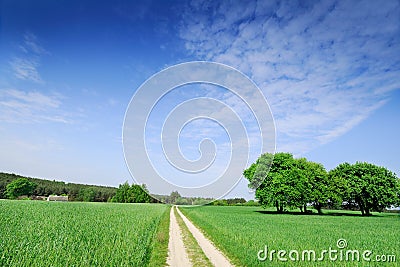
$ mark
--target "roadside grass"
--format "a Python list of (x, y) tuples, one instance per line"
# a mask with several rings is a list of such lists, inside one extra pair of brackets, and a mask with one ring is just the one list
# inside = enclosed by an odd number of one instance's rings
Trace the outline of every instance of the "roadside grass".
[[(385, 266), (398, 266), (400, 259), (400, 215), (393, 213), (374, 213), (374, 216), (368, 217), (359, 216), (358, 212), (336, 211), (324, 211), (325, 215), (303, 215), (299, 213), (278, 214), (270, 210), (265, 210), (260, 207), (231, 207), (204, 206), (188, 208), (179, 208), (196, 226), (203, 230), (204, 234), (218, 246), (232, 261), (237, 266), (362, 266), (379, 266), (383, 264), (374, 261), (376, 256), (386, 256), (395, 255), (396, 262), (386, 262)], [(372, 250), (371, 262), (363, 261), (361, 256), (359, 261), (352, 261), (351, 254), (348, 261), (345, 257), (347, 250), (358, 250), (361, 255), (366, 250)], [(330, 250), (338, 250), (338, 259), (334, 261), (329, 260), (329, 255), (325, 254), (322, 262), (318, 260), (323, 250)], [(316, 261), (306, 259), (301, 261), (301, 253), (305, 250), (314, 250), (316, 254)], [(297, 250), (300, 254), (298, 261), (293, 261), (287, 256), (291, 250)], [(257, 256), (259, 250), (264, 250), (267, 245), (267, 257), (264, 261), (260, 261)], [(279, 250), (286, 250), (286, 262), (278, 260), (277, 254)], [(336, 242), (340, 239), (344, 239), (348, 243), (345, 248), (339, 249)], [(270, 261), (270, 253), (272, 249), (276, 251)], [(340, 262), (340, 253), (344, 254)], [(259, 255), (264, 256), (264, 251)]]
[(182, 232), (183, 237), (183, 241), (189, 257), (190, 262), (191, 262), (194, 267), (198, 266), (205, 267), (211, 267), (213, 266), (210, 261), (206, 256), (194, 237), (178, 213), (176, 209), (176, 207), (174, 207), (174, 212), (177, 219), (178, 224)]
[(153, 246), (151, 255), (148, 266), (151, 267), (161, 267), (166, 266), (167, 259), (168, 253), (169, 233), (170, 219), (170, 212), (171, 206), (168, 207), (164, 212), (160, 220), (160, 222), (155, 233), (153, 242)]
[[(104, 203), (68, 203), (37, 201), (5, 201), (0, 201), (0, 266), (16, 266), (20, 267), (29, 266), (144, 266), (148, 265), (152, 252), (156, 234), (160, 221), (167, 212), (168, 206), (160, 204), (126, 204)], [(162, 253), (153, 257), (158, 259), (167, 257), (163, 247)]]

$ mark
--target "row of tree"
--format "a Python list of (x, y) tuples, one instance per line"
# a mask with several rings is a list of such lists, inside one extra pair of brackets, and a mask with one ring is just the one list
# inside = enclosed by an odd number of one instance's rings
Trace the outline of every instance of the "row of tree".
[(215, 200), (207, 205), (218, 206), (257, 206), (261, 205), (256, 201), (252, 200), (247, 201), (243, 198), (232, 198), (228, 199), (223, 199)]
[(214, 200), (213, 198), (193, 197), (187, 197), (181, 196), (179, 192), (178, 191), (174, 191), (169, 194), (171, 195), (154, 195), (154, 197), (158, 199), (160, 202), (169, 204), (180, 205), (202, 205), (207, 204)]
[[(53, 181), (41, 179), (26, 177), (14, 174), (0, 173), (0, 198), (17, 198), (23, 195), (46, 196), (53, 195), (68, 195), (69, 201), (82, 201), (105, 202), (110, 200), (116, 194), (117, 188), (111, 187), (90, 185), (70, 183), (67, 183), (59, 181)], [(33, 188), (32, 192), (25, 192), (24, 190), (29, 189), (29, 187), (26, 181), (32, 183)], [(20, 183), (11, 184), (19, 179)], [(18, 188), (24, 188), (21, 193)], [(10, 189), (8, 191), (7, 189), (8, 184)]]
[[(182, 197), (177, 191), (173, 191), (169, 196), (161, 195), (154, 198), (150, 195), (145, 185), (139, 185), (135, 184), (129, 185), (127, 181), (123, 184), (119, 185), (119, 187), (115, 192), (114, 196), (108, 196), (108, 202), (129, 203), (157, 203), (159, 202), (178, 205), (203, 205), (205, 204), (218, 206), (241, 205), (257, 205), (258, 203), (253, 201), (247, 202), (242, 198), (238, 198), (215, 200), (210, 198), (190, 197)], [(24, 177), (20, 177), (9, 182), (6, 186), (4, 194), (8, 199), (15, 199), (31, 197), (31, 199), (42, 199), (36, 195), (35, 195), (38, 184), (29, 179)], [(79, 195), (73, 200), (77, 200), (87, 202), (94, 202), (96, 195), (96, 191), (91, 187), (84, 188), (81, 188)], [(64, 193), (60, 195), (68, 195)]]
[(68, 196), (69, 201), (81, 201), (88, 202), (103, 201), (126, 203), (154, 203), (158, 201), (151, 197), (145, 185), (138, 185), (134, 184), (130, 185), (126, 182), (117, 188), (97, 186), (92, 186), (77, 184), (66, 184), (62, 182), (51, 181), (24, 177), (12, 174), (0, 173), (0, 184), (2, 187), (2, 198), (16, 199), (29, 197), (33, 199), (38, 199), (38, 196), (61, 195)]
[(53, 181), (27, 177), (13, 174), (4, 173), (0, 173), (0, 198), (17, 199), (23, 197), (29, 197), (33, 199), (40, 199), (36, 196), (64, 195), (68, 196), (69, 201), (100, 202), (135, 203), (164, 203), (182, 205), (201, 205), (209, 203), (214, 200), (210, 198), (192, 197), (182, 197), (176, 190), (169, 195), (155, 195), (154, 198), (150, 195), (145, 184), (141, 185), (133, 184), (131, 185), (127, 182), (120, 184), (118, 188), (68, 183), (57, 181)]
[(345, 163), (341, 164), (328, 173), (322, 164), (309, 161), (304, 158), (295, 158), (289, 153), (281, 153), (271, 154), (267, 153), (260, 156), (257, 161), (244, 171), (244, 175), (249, 181), (249, 187), (256, 190), (256, 197), (261, 205), (276, 207), (277, 212), (298, 208), (303, 212), (307, 212), (307, 206), (311, 204), (321, 214), (323, 207), (335, 207), (345, 204), (357, 207), (363, 215), (370, 215), (372, 211), (380, 211), (392, 205), (400, 205), (400, 183), (396, 175), (385, 168), (364, 162), (358, 162), (354, 164)]

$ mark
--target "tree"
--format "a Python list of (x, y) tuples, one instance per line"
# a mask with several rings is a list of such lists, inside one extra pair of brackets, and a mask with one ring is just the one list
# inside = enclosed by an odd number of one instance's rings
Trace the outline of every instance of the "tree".
[[(258, 180), (256, 181), (255, 173), (258, 165), (257, 164), (260, 159), (259, 158), (256, 162), (256, 163), (251, 164), (251, 166), (247, 169), (244, 170), (243, 175), (248, 179), (250, 183), (249, 182), (249, 187), (253, 188), (253, 190), (256, 186), (255, 184)], [(262, 178), (261, 176), (260, 178)]]
[(152, 200), (148, 192), (145, 184), (141, 185), (133, 184), (132, 185), (130, 189), (130, 203), (150, 203)]
[(112, 199), (112, 202), (127, 203), (129, 202), (130, 188), (128, 182), (123, 183), (125, 184), (120, 184), (118, 189), (117, 189), (116, 193)]
[(24, 195), (31, 196), (37, 186), (37, 184), (28, 180), (29, 179), (23, 178), (19, 178), (7, 184), (6, 188), (6, 192), (7, 197), (11, 199), (15, 199), (19, 197)]
[(246, 203), (246, 200), (243, 198), (230, 198), (232, 199), (227, 199), (227, 204), (230, 205), (234, 205)]
[(85, 202), (93, 202), (95, 199), (96, 192), (95, 191), (93, 188), (82, 188), (79, 193), (79, 200), (81, 200)]
[(179, 198), (181, 198), (181, 196), (178, 191), (175, 191), (171, 192), (171, 193), (169, 197), (169, 203), (173, 204), (177, 204), (176, 203)]
[(275, 206), (278, 212), (283, 212), (286, 207), (292, 207), (297, 205), (296, 201), (294, 201), (299, 194), (292, 189), (296, 188), (293, 185), (296, 181), (293, 170), (295, 165), (295, 161), (291, 153), (278, 153), (274, 155), (269, 153), (265, 153), (258, 158), (254, 167), (254, 164), (248, 169), (243, 172), (243, 174), (249, 181), (249, 187), (255, 189), (256, 189), (256, 197), (262, 206)]
[(339, 165), (329, 173), (330, 177), (343, 180), (342, 184), (345, 185), (342, 195), (343, 199), (348, 202), (355, 202), (363, 215), (367, 216), (371, 215), (371, 211), (380, 211), (392, 205), (399, 205), (400, 201), (399, 197), (400, 193), (399, 180), (394, 173), (383, 167), (377, 166), (373, 164), (365, 162), (357, 162), (354, 164), (344, 163)]
[(210, 203), (210, 205), (217, 206), (228, 206), (227, 200), (223, 199), (219, 199), (221, 200), (215, 200)]
[[(314, 208), (318, 211), (318, 214), (322, 214), (322, 207), (326, 205), (329, 202), (333, 202), (337, 201), (338, 197), (337, 189), (336, 187), (339, 183), (334, 179), (329, 179), (328, 174), (326, 170), (322, 164), (314, 162), (308, 161), (305, 159), (299, 159), (298, 162), (300, 163), (299, 168), (306, 180), (307, 188), (305, 188), (303, 192), (305, 204), (308, 203), (312, 203)], [(304, 208), (306, 212), (306, 207), (304, 204)]]
[(144, 184), (140, 186), (141, 185), (132, 184), (132, 186), (129, 185), (127, 181), (123, 184), (119, 186), (115, 195), (111, 200), (112, 202), (127, 203), (148, 203), (152, 202), (152, 199), (148, 192), (146, 187)]
[(256, 189), (256, 197), (261, 205), (266, 206), (275, 206), (278, 212), (282, 212), (287, 208), (291, 209), (298, 208), (305, 213), (307, 212), (307, 204), (312, 202), (318, 213), (322, 213), (322, 206), (335, 197), (334, 185), (328, 178), (327, 173), (322, 164), (308, 161), (304, 158), (294, 159), (291, 153), (278, 153), (274, 155), (266, 153), (260, 156), (257, 161), (244, 171), (244, 175), (250, 182), (249, 186), (254, 188), (257, 184), (261, 184)]
[(190, 201), (186, 198), (180, 197), (178, 197), (175, 203), (177, 205), (189, 205), (192, 204), (188, 202)]

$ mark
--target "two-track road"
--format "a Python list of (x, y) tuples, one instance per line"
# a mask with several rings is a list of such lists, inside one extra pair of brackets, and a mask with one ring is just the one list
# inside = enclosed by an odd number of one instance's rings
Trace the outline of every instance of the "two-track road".
[(190, 221), (186, 218), (176, 206), (171, 208), (170, 217), (170, 229), (169, 234), (170, 234), (167, 264), (172, 267), (189, 267), (193, 265), (190, 260), (182, 236), (182, 232), (175, 216), (174, 209), (176, 209), (179, 215), (183, 220), (185, 224), (195, 239), (207, 258), (209, 259), (212, 265), (219, 267), (228, 267), (233, 266), (225, 255), (221, 251), (217, 249), (211, 241), (205, 237), (201, 231)]

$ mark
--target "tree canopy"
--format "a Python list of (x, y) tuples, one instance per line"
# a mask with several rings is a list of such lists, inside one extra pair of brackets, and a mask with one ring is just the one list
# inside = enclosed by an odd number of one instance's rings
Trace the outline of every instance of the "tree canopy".
[(112, 202), (127, 203), (149, 203), (154, 202), (152, 197), (149, 194), (145, 185), (141, 185), (133, 184), (130, 186), (128, 182), (124, 182), (126, 183), (119, 185), (119, 187), (116, 192), (115, 196), (111, 199)]
[(11, 199), (15, 199), (21, 196), (31, 196), (37, 186), (37, 184), (28, 180), (27, 178), (20, 178), (13, 181), (6, 186), (6, 196)]
[(327, 177), (327, 173), (324, 167), (318, 163), (307, 161), (305, 158), (295, 159), (291, 153), (278, 153), (274, 155), (267, 153), (260, 156), (258, 160), (242, 173), (250, 181), (250, 185), (254, 190), (254, 185), (261, 184), (256, 189), (256, 197), (262, 206), (275, 206), (278, 212), (282, 212), (286, 209), (300, 208), (301, 212), (307, 212), (307, 203), (313, 203), (317, 210), (321, 213), (321, 207), (329, 200), (331, 186)]
[(322, 214), (322, 207), (329, 205), (342, 204), (343, 201), (354, 203), (358, 206), (363, 215), (370, 215), (371, 210), (380, 211), (391, 205), (400, 205), (399, 197), (400, 193), (399, 180), (394, 174), (385, 168), (368, 163), (362, 163), (358, 162), (353, 165), (346, 163), (340, 165), (328, 173), (322, 164), (309, 161), (304, 158), (295, 159), (291, 153), (281, 153), (271, 154), (267, 153), (260, 156), (248, 169), (244, 170), (243, 174), (249, 181), (249, 187), (256, 190), (256, 197), (262, 206), (274, 206), (279, 213), (289, 209), (299, 208), (303, 212), (307, 212), (307, 205), (313, 205), (318, 212)]
[(400, 191), (399, 180), (394, 173), (383, 167), (365, 162), (357, 162), (352, 165), (348, 163), (341, 164), (334, 169), (330, 171), (329, 176), (333, 179), (339, 180), (342, 179), (342, 182), (345, 186), (342, 192), (343, 200), (349, 203), (355, 202), (363, 215), (370, 215), (372, 210), (380, 211), (392, 205), (400, 205), (399, 193)]

